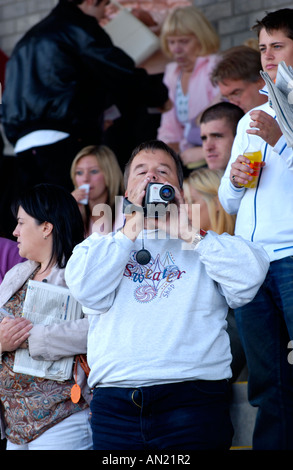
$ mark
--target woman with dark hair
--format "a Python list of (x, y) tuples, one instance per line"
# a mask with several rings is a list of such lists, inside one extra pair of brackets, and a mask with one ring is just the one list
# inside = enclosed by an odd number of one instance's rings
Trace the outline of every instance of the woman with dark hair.
[[(80, 212), (74, 198), (63, 188), (56, 185), (46, 184), (40, 184), (29, 190), (17, 199), (13, 205), (12, 211), (18, 222), (21, 218), (20, 214), (24, 212), (35, 220), (36, 225), (40, 226), (44, 233), (48, 230), (48, 234), (52, 233), (52, 251), (48, 263), (45, 267), (49, 269), (52, 263), (57, 264), (59, 268), (64, 268), (72, 252), (74, 246), (84, 239), (84, 230), (81, 217)], [(20, 223), (12, 234), (18, 239), (18, 230)], [(19, 245), (19, 249), (20, 255), (23, 247)], [(46, 233), (44, 240), (49, 239)]]
[(92, 448), (92, 441), (88, 415), (89, 390), (86, 385), (86, 377), (82, 369), (78, 367), (76, 380), (83, 390), (81, 398), (76, 404), (71, 401), (71, 389), (75, 382), (74, 378), (61, 382), (12, 372), (17, 348), (28, 348), (31, 358), (39, 360), (55, 361), (62, 358), (86, 353), (88, 322), (86, 318), (52, 325), (33, 325), (22, 316), (23, 305), (29, 280), (48, 282), (57, 286), (67, 287), (64, 278), (64, 269), (75, 245), (84, 239), (84, 226), (78, 206), (72, 195), (62, 187), (46, 184), (41, 184), (28, 191), (16, 201), (13, 210), (17, 219), (17, 225), (13, 233), (17, 240), (20, 255), (28, 259), (24, 262), (16, 265), (6, 275), (0, 287), (0, 341), (2, 357), (0, 365), (0, 407), (2, 422), (2, 437), (7, 437), (7, 450), (83, 450)]

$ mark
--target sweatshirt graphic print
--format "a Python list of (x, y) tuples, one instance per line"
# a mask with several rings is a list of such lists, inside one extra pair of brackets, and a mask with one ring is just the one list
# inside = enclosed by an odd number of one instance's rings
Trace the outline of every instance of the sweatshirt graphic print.
[(158, 253), (154, 259), (153, 256), (147, 265), (142, 265), (137, 262), (136, 257), (137, 250), (133, 250), (130, 254), (129, 260), (125, 267), (124, 276), (134, 283), (138, 283), (134, 291), (134, 297), (137, 302), (142, 303), (150, 302), (156, 297), (162, 297), (167, 298), (175, 288), (175, 284), (187, 273), (183, 270), (181, 271), (176, 262), (174, 257), (170, 251), (168, 251), (162, 256)]

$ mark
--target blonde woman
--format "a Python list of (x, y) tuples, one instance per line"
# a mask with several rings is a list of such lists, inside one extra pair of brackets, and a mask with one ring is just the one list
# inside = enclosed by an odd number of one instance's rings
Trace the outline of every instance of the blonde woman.
[[(218, 190), (223, 173), (221, 170), (211, 170), (207, 168), (201, 168), (192, 172), (184, 182), (183, 186), (185, 202), (190, 204), (190, 218), (192, 215), (192, 208), (191, 204), (200, 204), (200, 227), (205, 230), (211, 230), (219, 234), (225, 233), (234, 234), (235, 218), (236, 216), (226, 213), (219, 201), (218, 196)], [(234, 311), (230, 308), (227, 317), (227, 329), (230, 339), (232, 358), (231, 366), (233, 375), (231, 381), (233, 382), (241, 375), (245, 380), (247, 371), (245, 370), (246, 360), (239, 336), (235, 320)]]
[[(94, 231), (104, 234), (111, 232), (115, 226), (122, 225), (122, 220), (115, 218), (116, 213), (118, 214), (119, 210), (115, 211), (115, 196), (122, 196), (124, 191), (123, 176), (116, 157), (112, 150), (106, 146), (101, 145), (99, 146), (88, 146), (84, 148), (78, 153), (73, 161), (71, 168), (71, 178), (75, 188), (72, 194), (77, 201), (84, 221), (86, 236), (88, 236)], [(100, 204), (107, 204), (107, 210), (103, 212), (100, 211)], [(89, 191), (87, 195), (86, 189), (80, 187), (86, 184), (89, 185)]]
[[(162, 115), (161, 123), (158, 133), (158, 138), (166, 143), (183, 156), (183, 152), (192, 147), (198, 147), (193, 156), (196, 159), (203, 159), (201, 145), (200, 132), (197, 121), (202, 111), (219, 98), (219, 90), (211, 84), (209, 76), (217, 61), (217, 53), (219, 49), (219, 38), (212, 26), (205, 17), (196, 7), (177, 8), (169, 14), (163, 24), (161, 32), (161, 48), (165, 55), (173, 61), (166, 66), (164, 77), (164, 82), (168, 88), (170, 98), (174, 105), (172, 109)], [(191, 123), (193, 124), (191, 133)]]
[[(220, 235), (225, 232), (234, 235), (235, 216), (227, 213), (220, 204), (218, 197), (218, 189), (220, 184), (223, 171), (219, 170), (215, 171), (207, 168), (202, 168), (192, 172), (184, 182), (184, 192), (186, 204), (200, 204), (200, 222), (202, 230), (212, 230)], [(190, 205), (190, 212), (192, 209)]]

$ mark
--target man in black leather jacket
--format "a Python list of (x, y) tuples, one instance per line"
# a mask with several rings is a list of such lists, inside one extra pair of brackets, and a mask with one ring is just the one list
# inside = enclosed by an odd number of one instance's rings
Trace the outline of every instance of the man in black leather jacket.
[[(148, 75), (144, 69), (136, 68), (132, 59), (120, 49), (114, 46), (109, 36), (97, 22), (103, 17), (108, 0), (60, 0), (58, 4), (46, 18), (32, 28), (17, 44), (7, 65), (5, 89), (3, 100), (3, 123), (6, 135), (15, 148), (19, 173), (18, 187), (44, 182), (58, 183), (71, 189), (70, 172), (71, 162), (78, 151), (85, 145), (105, 143), (103, 136), (103, 112), (114, 103), (122, 115), (133, 116), (146, 112), (147, 107), (164, 107), (168, 99), (168, 93), (160, 75)], [(131, 140), (130, 144), (132, 149), (134, 136), (129, 133), (125, 138)]]

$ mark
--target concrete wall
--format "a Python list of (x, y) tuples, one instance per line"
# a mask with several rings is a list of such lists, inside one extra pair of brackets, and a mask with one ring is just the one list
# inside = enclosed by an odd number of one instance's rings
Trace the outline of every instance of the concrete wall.
[[(254, 24), (256, 19), (260, 19), (265, 15), (266, 11), (272, 11), (286, 7), (293, 7), (292, 2), (280, 0), (195, 0), (194, 4), (203, 11), (209, 20), (213, 23), (221, 37), (221, 48), (225, 49), (232, 46), (241, 44), (246, 39), (253, 35), (248, 29)], [(33, 25), (46, 15), (58, 2), (58, 0), (0, 0), (0, 48), (9, 56), (15, 44), (22, 35)]]

